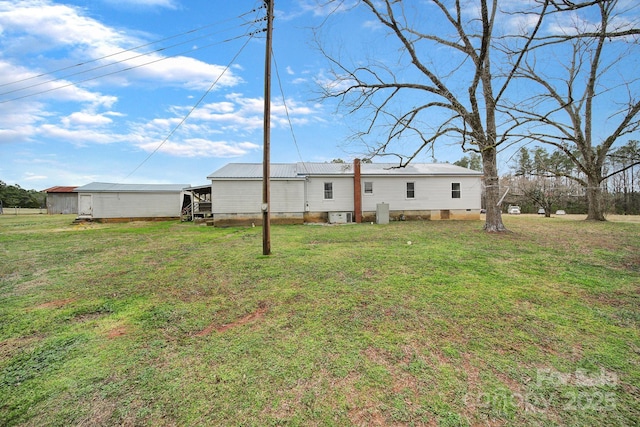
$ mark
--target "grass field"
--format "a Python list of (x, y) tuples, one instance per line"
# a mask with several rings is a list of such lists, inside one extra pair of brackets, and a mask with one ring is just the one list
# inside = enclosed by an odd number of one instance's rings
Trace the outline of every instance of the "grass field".
[(217, 425), (272, 426), (426, 425), (430, 426), (639, 425), (640, 413), (640, 222), (589, 223), (568, 218), (505, 217), (510, 234), (488, 235), (481, 231), (482, 222), (413, 222), (335, 226), (273, 226), (271, 257), (262, 257), (261, 228), (216, 228), (176, 222), (72, 225), (73, 216), (0, 216), (0, 425)]

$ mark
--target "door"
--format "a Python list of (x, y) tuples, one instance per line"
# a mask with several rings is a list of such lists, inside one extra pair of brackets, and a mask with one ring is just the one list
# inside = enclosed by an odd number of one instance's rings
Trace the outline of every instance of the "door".
[(90, 217), (92, 216), (92, 194), (79, 194), (79, 204), (78, 208), (79, 216)]

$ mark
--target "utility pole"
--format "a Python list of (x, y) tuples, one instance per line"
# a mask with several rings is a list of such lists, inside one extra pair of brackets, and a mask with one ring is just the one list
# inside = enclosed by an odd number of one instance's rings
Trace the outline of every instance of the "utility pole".
[(263, 175), (262, 225), (263, 229), (263, 255), (271, 255), (270, 210), (270, 136), (271, 84), (271, 62), (272, 40), (273, 20), (274, 0), (264, 0), (266, 5), (267, 13), (266, 49), (265, 58), (264, 106), (264, 129), (263, 127), (264, 136)]

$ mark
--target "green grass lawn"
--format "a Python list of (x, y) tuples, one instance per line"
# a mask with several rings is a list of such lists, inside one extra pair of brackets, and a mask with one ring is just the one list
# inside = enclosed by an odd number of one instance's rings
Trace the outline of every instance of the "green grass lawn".
[(308, 226), (273, 226), (271, 257), (262, 257), (261, 228), (216, 228), (176, 222), (71, 225), (72, 216), (0, 216), (0, 425), (229, 425), (260, 426), (437, 425), (441, 426), (492, 425), (639, 425), (640, 414), (640, 223), (598, 223), (532, 216), (504, 217), (512, 233), (491, 236), (481, 231), (482, 222), (405, 222), (386, 225)]

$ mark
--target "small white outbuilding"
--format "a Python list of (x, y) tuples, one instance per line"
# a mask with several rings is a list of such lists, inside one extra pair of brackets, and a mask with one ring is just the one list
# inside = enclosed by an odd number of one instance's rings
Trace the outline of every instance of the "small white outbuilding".
[(181, 193), (184, 188), (190, 187), (190, 184), (123, 184), (94, 182), (74, 189), (78, 196), (78, 218), (103, 221), (159, 220), (180, 218), (181, 208)]

